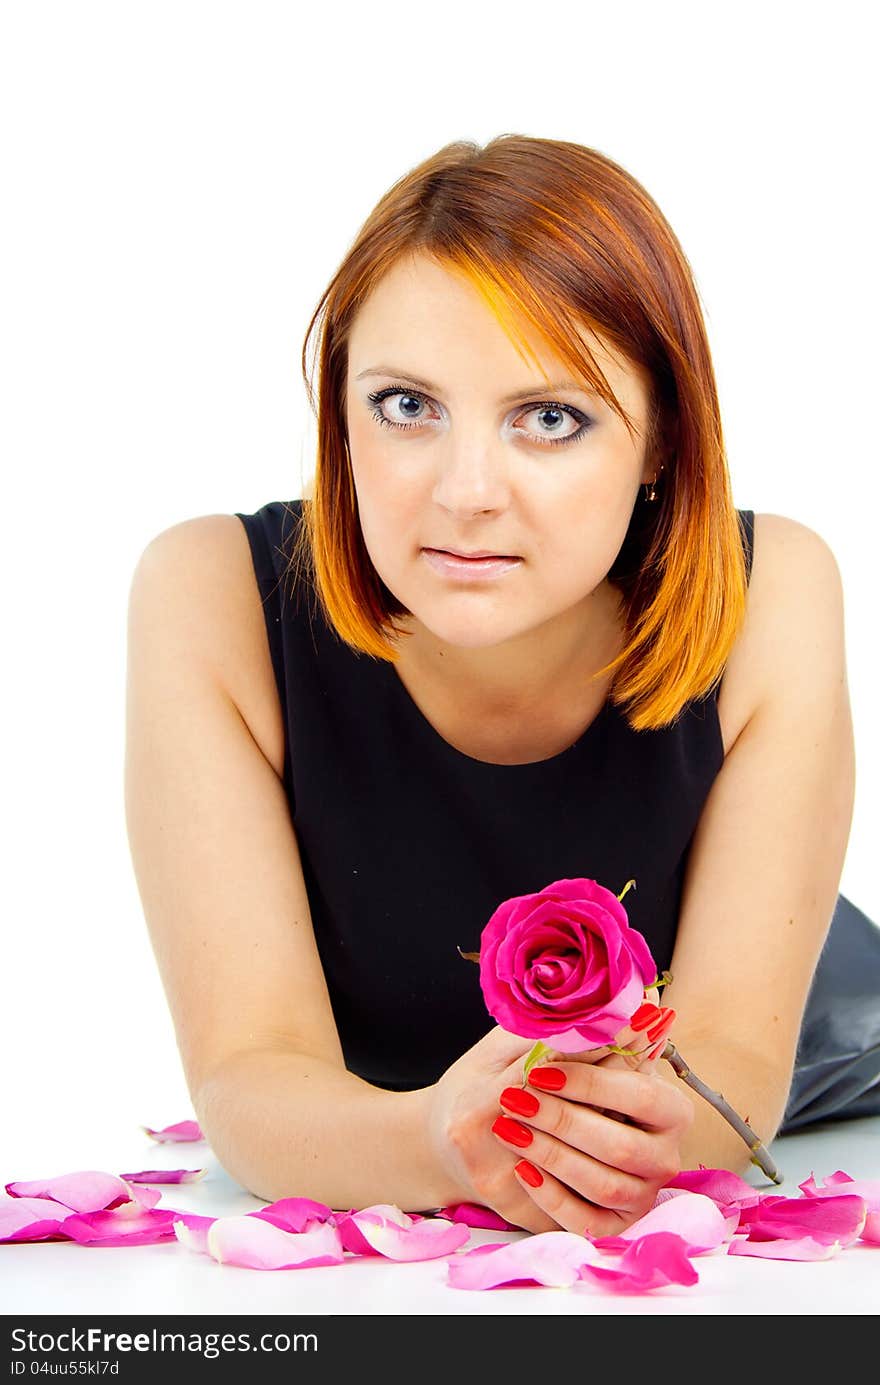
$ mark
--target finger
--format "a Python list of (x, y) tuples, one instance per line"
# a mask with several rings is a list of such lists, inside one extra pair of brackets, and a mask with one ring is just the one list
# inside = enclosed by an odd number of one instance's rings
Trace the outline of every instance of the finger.
[(531, 1128), (517, 1119), (504, 1115), (496, 1119), (492, 1127), (493, 1135), (509, 1150), (514, 1148), (542, 1171), (548, 1172), (585, 1200), (603, 1209), (625, 1212), (633, 1207), (645, 1204), (647, 1185), (642, 1179), (604, 1163), (586, 1152), (540, 1130)]
[(583, 1236), (596, 1237), (619, 1234), (634, 1218), (614, 1210), (589, 1204), (546, 1169), (537, 1165), (533, 1160), (522, 1158), (514, 1167), (514, 1175), (521, 1187), (526, 1190), (533, 1202), (561, 1228)]
[(639, 1179), (666, 1179), (668, 1171), (657, 1135), (647, 1132), (627, 1119), (549, 1094), (508, 1088), (501, 1092), (499, 1100), (505, 1114), (527, 1131), (539, 1131), (579, 1152), (588, 1151), (593, 1158), (609, 1168), (630, 1174)]
[[(547, 1068), (540, 1064), (530, 1071), (526, 1087), (557, 1093), (567, 1100), (630, 1117), (645, 1129), (665, 1129), (675, 1124), (673, 1094), (667, 1083), (657, 1081), (654, 1074), (612, 1068), (603, 1063), (592, 1065), (558, 1062)], [(554, 1075), (545, 1079), (545, 1071)]]

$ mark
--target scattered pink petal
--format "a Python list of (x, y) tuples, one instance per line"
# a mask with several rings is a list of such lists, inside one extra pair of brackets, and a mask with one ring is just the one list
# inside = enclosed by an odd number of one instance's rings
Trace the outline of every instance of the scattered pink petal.
[(189, 1170), (185, 1169), (167, 1170), (149, 1170), (119, 1175), (129, 1183), (146, 1184), (176, 1184), (196, 1182), (202, 1179), (207, 1172), (206, 1168)]
[(813, 1175), (799, 1186), (806, 1197), (833, 1197), (845, 1193), (856, 1195), (862, 1197), (867, 1207), (867, 1216), (861, 1235), (864, 1241), (871, 1244), (880, 1244), (880, 1180), (855, 1180), (840, 1170), (824, 1179), (824, 1187), (817, 1187)]
[(334, 1214), (331, 1208), (325, 1204), (303, 1197), (286, 1197), (246, 1214), (247, 1215), (260, 1218), (285, 1231), (297, 1233), (304, 1231), (310, 1221), (326, 1222), (334, 1219)]
[(394, 1205), (376, 1204), (360, 1211), (353, 1211), (336, 1218), (337, 1225), (345, 1249), (361, 1254), (379, 1254), (396, 1261), (416, 1261), (443, 1257), (456, 1251), (470, 1239), (468, 1225), (449, 1221), (445, 1218), (428, 1218), (407, 1214)]
[(154, 1206), (162, 1195), (147, 1189), (135, 1189), (118, 1176), (101, 1171), (87, 1170), (45, 1179), (6, 1183), (6, 1191), (13, 1197), (46, 1197), (62, 1204), (74, 1212), (90, 1212), (113, 1209), (134, 1199), (144, 1206)]
[(768, 1196), (758, 1206), (741, 1210), (739, 1231), (747, 1230), (749, 1241), (799, 1240), (806, 1236), (822, 1244), (848, 1245), (859, 1238), (865, 1224), (867, 1209), (862, 1197), (842, 1194), (827, 1198)]
[(747, 1206), (758, 1202), (762, 1195), (744, 1180), (730, 1171), (726, 1170), (700, 1167), (699, 1169), (682, 1171), (665, 1186), (669, 1189), (682, 1189), (707, 1196), (723, 1209), (728, 1209), (734, 1206)]
[(147, 1127), (140, 1127), (146, 1133), (159, 1142), (186, 1142), (202, 1140), (205, 1138), (196, 1120), (185, 1120), (158, 1130)]
[(173, 1223), (174, 1233), (180, 1243), (192, 1251), (204, 1254), (209, 1254), (207, 1243), (207, 1233), (217, 1218), (193, 1214), (179, 1213)]
[[(207, 1253), (220, 1263), (262, 1270), (299, 1268), (341, 1264), (345, 1258), (338, 1229), (332, 1221), (309, 1220), (302, 1232), (288, 1232), (260, 1215), (245, 1214), (218, 1218), (207, 1231), (206, 1242)], [(177, 1228), (178, 1239), (183, 1239)]]
[(688, 1256), (688, 1246), (681, 1236), (668, 1231), (658, 1232), (641, 1236), (631, 1242), (615, 1266), (611, 1267), (594, 1264), (581, 1265), (580, 1274), (581, 1279), (596, 1279), (612, 1290), (644, 1292), (671, 1284), (692, 1285), (698, 1282), (699, 1276)]
[(441, 1208), (435, 1215), (439, 1217), (445, 1217), (454, 1222), (460, 1222), (474, 1228), (517, 1231), (523, 1229), (506, 1220), (493, 1210), (481, 1204), (465, 1202)]
[(72, 1214), (68, 1207), (47, 1198), (24, 1196), (0, 1197), (0, 1243), (68, 1239), (61, 1229), (62, 1225)]
[(599, 1256), (587, 1238), (563, 1230), (532, 1234), (512, 1243), (496, 1247), (480, 1246), (449, 1259), (447, 1283), (456, 1288), (480, 1290), (513, 1284), (537, 1284), (558, 1287), (570, 1286), (578, 1281), (580, 1268)]
[(739, 1218), (738, 1211), (725, 1215), (712, 1199), (702, 1194), (679, 1190), (676, 1195), (658, 1203), (639, 1219), (617, 1235), (593, 1238), (593, 1244), (600, 1250), (625, 1251), (629, 1244), (646, 1237), (662, 1233), (670, 1233), (684, 1241), (689, 1255), (700, 1254), (713, 1250), (731, 1239), (736, 1229)]
[(63, 1224), (63, 1232), (78, 1243), (92, 1247), (113, 1247), (149, 1244), (174, 1239), (173, 1221), (181, 1216), (174, 1210), (148, 1209), (132, 1203), (112, 1210), (70, 1215)]
[(728, 1254), (797, 1261), (811, 1261), (829, 1259), (838, 1253), (841, 1247), (839, 1243), (824, 1244), (806, 1236), (799, 1239), (760, 1240), (736, 1237), (728, 1246)]

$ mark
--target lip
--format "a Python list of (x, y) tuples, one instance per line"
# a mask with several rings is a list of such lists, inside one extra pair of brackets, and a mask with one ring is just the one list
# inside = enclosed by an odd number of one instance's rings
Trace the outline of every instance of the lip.
[(499, 577), (521, 565), (522, 559), (517, 556), (492, 555), (480, 557), (463, 557), (441, 550), (423, 548), (421, 552), (427, 562), (435, 572), (442, 576), (467, 581), (478, 581)]

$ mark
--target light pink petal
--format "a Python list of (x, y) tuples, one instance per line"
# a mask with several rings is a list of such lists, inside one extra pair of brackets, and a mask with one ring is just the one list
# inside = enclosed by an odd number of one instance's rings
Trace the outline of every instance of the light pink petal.
[(812, 1176), (799, 1186), (805, 1196), (816, 1197), (834, 1197), (846, 1194), (862, 1196), (870, 1213), (880, 1212), (880, 1180), (855, 1180), (839, 1171), (824, 1180), (822, 1186), (817, 1186)]
[(781, 1196), (766, 1196), (758, 1206), (740, 1210), (739, 1231), (747, 1231), (750, 1240), (800, 1239), (806, 1236), (821, 1243), (847, 1245), (859, 1238), (865, 1225), (867, 1209), (862, 1197), (845, 1194), (829, 1197), (786, 1198)]
[(157, 1130), (147, 1127), (141, 1127), (146, 1133), (159, 1142), (188, 1142), (202, 1140), (204, 1136), (196, 1120), (186, 1120)]
[(219, 1263), (264, 1270), (300, 1268), (341, 1264), (345, 1258), (338, 1230), (332, 1222), (312, 1221), (302, 1233), (289, 1232), (258, 1216), (246, 1214), (218, 1218), (208, 1230), (206, 1240), (208, 1253)]
[(701, 1194), (681, 1190), (678, 1194), (658, 1203), (639, 1219), (613, 1237), (593, 1238), (593, 1244), (600, 1250), (616, 1251), (644, 1237), (660, 1233), (672, 1233), (684, 1241), (688, 1254), (700, 1254), (713, 1250), (731, 1239), (736, 1229), (739, 1213), (725, 1215), (711, 1199)]
[(829, 1244), (821, 1243), (807, 1236), (798, 1239), (758, 1240), (736, 1237), (728, 1246), (728, 1254), (737, 1255), (744, 1255), (762, 1258), (807, 1261), (830, 1259), (840, 1251), (840, 1244), (836, 1242)]
[(518, 1231), (522, 1229), (504, 1218), (493, 1210), (481, 1204), (465, 1202), (441, 1208), (436, 1214), (437, 1217), (445, 1217), (454, 1222), (460, 1222), (475, 1228)]
[(207, 1168), (188, 1170), (184, 1169), (168, 1170), (148, 1170), (132, 1173), (127, 1173), (119, 1176), (129, 1183), (142, 1184), (176, 1184), (196, 1182), (202, 1179), (207, 1173)]
[(443, 1257), (456, 1251), (470, 1239), (470, 1232), (466, 1224), (451, 1222), (444, 1218), (421, 1218), (417, 1221), (397, 1207), (378, 1204), (369, 1208), (351, 1213), (351, 1222), (344, 1233), (340, 1225), (340, 1232), (347, 1249), (355, 1249), (352, 1223), (372, 1250), (394, 1261), (416, 1261)]
[(535, 1283), (556, 1287), (570, 1286), (578, 1280), (581, 1267), (599, 1257), (588, 1239), (562, 1230), (533, 1234), (511, 1244), (493, 1248), (480, 1246), (450, 1259), (448, 1263), (448, 1282), (451, 1287), (479, 1290), (515, 1283)]
[(133, 1190), (120, 1177), (103, 1171), (87, 1170), (44, 1179), (12, 1182), (5, 1185), (10, 1197), (46, 1197), (60, 1203), (75, 1212), (89, 1212), (106, 1210), (131, 1201)]
[(53, 1239), (67, 1239), (61, 1228), (66, 1219), (72, 1215), (69, 1208), (51, 1199), (25, 1196), (0, 1197), (0, 1242), (23, 1242)]
[(173, 1222), (181, 1213), (168, 1209), (145, 1209), (131, 1202), (125, 1207), (91, 1213), (71, 1214), (63, 1223), (63, 1230), (72, 1239), (83, 1245), (94, 1247), (112, 1247), (151, 1244), (174, 1238)]
[(276, 1201), (252, 1212), (245, 1214), (263, 1219), (285, 1231), (298, 1233), (304, 1231), (309, 1221), (327, 1222), (334, 1219), (334, 1214), (331, 1208), (325, 1204), (305, 1197), (287, 1197)]
[(588, 1264), (581, 1265), (580, 1274), (581, 1279), (595, 1279), (612, 1290), (644, 1292), (670, 1284), (692, 1285), (698, 1282), (699, 1275), (688, 1257), (688, 1248), (682, 1237), (667, 1231), (643, 1235), (629, 1244), (617, 1264), (613, 1267)]
[(216, 1218), (191, 1214), (180, 1213), (173, 1223), (174, 1233), (180, 1243), (192, 1251), (209, 1255), (207, 1244), (207, 1235)]
[(870, 1212), (866, 1218), (865, 1226), (862, 1231), (862, 1239), (871, 1244), (880, 1244), (880, 1212)]
[(761, 1194), (744, 1180), (727, 1169), (701, 1168), (693, 1170), (683, 1170), (665, 1186), (672, 1189), (682, 1189), (707, 1196), (722, 1208), (728, 1208), (734, 1205), (747, 1205), (759, 1201)]

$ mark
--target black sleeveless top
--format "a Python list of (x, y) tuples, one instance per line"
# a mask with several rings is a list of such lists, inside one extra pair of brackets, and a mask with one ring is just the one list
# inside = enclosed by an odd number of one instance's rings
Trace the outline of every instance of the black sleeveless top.
[[(501, 766), (470, 758), (443, 739), (418, 708), (389, 662), (356, 653), (328, 626), (313, 595), (298, 589), (286, 567), (302, 501), (268, 503), (253, 514), (235, 512), (247, 528), (285, 724), (284, 782), (301, 856), (313, 924), (347, 1068), (376, 1086), (399, 1090), (429, 1085), (496, 1023), (484, 1006), (477, 965), (457, 952), (478, 952), (482, 929), (501, 901), (570, 877), (591, 877), (617, 894), (635, 877), (624, 904), (631, 924), (645, 935), (659, 970), (670, 967), (689, 848), (706, 798), (724, 759), (716, 692), (687, 704), (672, 727), (635, 733), (609, 699), (577, 742), (546, 761)], [(754, 511), (739, 511), (749, 576), (751, 572)]]

